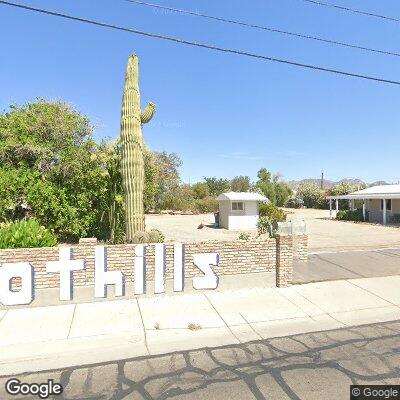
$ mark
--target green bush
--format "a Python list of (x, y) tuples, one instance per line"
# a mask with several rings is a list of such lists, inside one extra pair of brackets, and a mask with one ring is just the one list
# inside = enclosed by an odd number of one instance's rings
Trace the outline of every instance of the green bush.
[(251, 235), (247, 232), (243, 232), (241, 233), (240, 233), (238, 238), (240, 239), (238, 240), (244, 240), (246, 241), (250, 239)]
[(259, 205), (259, 213), (260, 217), (268, 217), (271, 222), (273, 223), (286, 221), (286, 213), (281, 209), (271, 203), (263, 203)]
[(153, 229), (148, 232), (136, 232), (133, 238), (132, 243), (136, 244), (155, 243), (162, 243), (165, 241), (165, 237), (162, 232), (156, 229)]
[(344, 210), (338, 211), (337, 216), (336, 218), (339, 220), (351, 221), (358, 222), (363, 220), (362, 210), (357, 209), (359, 210)]
[(193, 211), (197, 211), (200, 213), (207, 213), (214, 212), (218, 210), (219, 204), (217, 200), (215, 198), (211, 197), (207, 197), (205, 198), (196, 200), (195, 202), (194, 209)]
[(9, 248), (15, 248), (54, 247), (57, 243), (55, 236), (49, 231), (42, 226), (34, 219), (30, 219), (28, 220), (23, 220), (15, 222), (7, 222), (0, 225), (0, 248), (4, 249)]
[(293, 197), (288, 200), (286, 204), (286, 207), (291, 208), (296, 208), (294, 209), (301, 208), (303, 205), (303, 200), (297, 197)]
[(262, 235), (268, 233), (270, 237), (274, 237), (276, 233), (277, 229), (278, 226), (276, 221), (274, 222), (267, 216), (261, 216), (258, 221), (257, 226), (258, 231), (259, 235)]
[(324, 190), (317, 185), (313, 183), (307, 183), (305, 182), (300, 184), (297, 191), (297, 195), (302, 201), (304, 206), (308, 208), (324, 209), (328, 207), (328, 202), (325, 198), (326, 194)]

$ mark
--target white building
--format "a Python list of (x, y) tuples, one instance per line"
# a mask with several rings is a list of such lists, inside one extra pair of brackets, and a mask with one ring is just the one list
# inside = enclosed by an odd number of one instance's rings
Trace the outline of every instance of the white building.
[(268, 198), (258, 193), (246, 192), (231, 192), (227, 193), (222, 193), (217, 199), (219, 202), (219, 221), (220, 227), (232, 230), (247, 230), (256, 229), (259, 217), (258, 203), (263, 202), (269, 202)]
[(345, 195), (333, 196), (328, 196), (327, 198), (330, 202), (330, 214), (332, 218), (332, 201), (335, 200), (336, 215), (339, 210), (339, 200), (349, 200), (351, 209), (355, 209), (355, 202), (362, 204), (363, 216), (364, 221), (368, 219), (371, 222), (379, 222), (384, 224), (391, 223), (400, 223), (400, 185), (382, 185), (380, 186), (375, 186)]

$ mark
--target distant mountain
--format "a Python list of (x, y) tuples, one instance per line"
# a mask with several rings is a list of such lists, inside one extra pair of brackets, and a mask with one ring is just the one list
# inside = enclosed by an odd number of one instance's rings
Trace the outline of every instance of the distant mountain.
[[(355, 179), (349, 178), (345, 178), (338, 181), (334, 181), (326, 179), (324, 179), (323, 186), (324, 189), (328, 189), (340, 183), (345, 182), (355, 186), (360, 185), (366, 183), (360, 179), (356, 178)], [(307, 178), (309, 179), (295, 180), (285, 182), (292, 188), (297, 188), (301, 184), (307, 183), (308, 184), (313, 184), (321, 186), (321, 179)], [(367, 183), (368, 186), (386, 185), (390, 183), (383, 181), (378, 181), (371, 183)]]

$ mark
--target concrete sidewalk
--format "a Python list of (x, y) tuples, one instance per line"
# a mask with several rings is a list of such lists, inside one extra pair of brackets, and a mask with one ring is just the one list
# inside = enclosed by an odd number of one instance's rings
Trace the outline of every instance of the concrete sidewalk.
[(256, 340), (400, 319), (400, 276), (322, 282), (293, 286), (285, 289), (269, 288), (259, 288), (220, 292), (205, 292), (102, 302), (0, 310), (0, 375), (5, 375), (104, 362), (148, 355), (162, 354), (182, 350), (241, 343)]

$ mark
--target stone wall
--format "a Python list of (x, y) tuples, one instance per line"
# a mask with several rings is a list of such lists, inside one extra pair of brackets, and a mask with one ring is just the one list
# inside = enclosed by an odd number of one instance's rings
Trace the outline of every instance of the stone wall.
[[(193, 265), (193, 254), (210, 253), (219, 253), (219, 265), (212, 268), (218, 276), (265, 272), (272, 272), (276, 269), (277, 287), (289, 286), (292, 280), (293, 258), (297, 258), (303, 260), (307, 260), (307, 245), (308, 239), (306, 235), (288, 236), (277, 235), (277, 239), (221, 242), (215, 241), (185, 244), (185, 279), (203, 275), (201, 271)], [(59, 288), (59, 274), (46, 272), (46, 261), (59, 261), (59, 249), (55, 248), (11, 249), (0, 250), (0, 266), (5, 263), (29, 262), (34, 268), (35, 289), (54, 288)], [(86, 260), (85, 270), (74, 271), (73, 276), (74, 286), (94, 285), (94, 269), (95, 247), (98, 243), (96, 239), (81, 239), (78, 245), (72, 246), (72, 258)], [(134, 282), (134, 250), (136, 245), (112, 245), (107, 247), (107, 271), (121, 271), (124, 275), (126, 282)], [(149, 243), (146, 248), (146, 281), (154, 281), (155, 246)], [(173, 243), (166, 243), (166, 279), (173, 279)], [(20, 285), (20, 278), (14, 278), (11, 283), (12, 290), (16, 290)]]
[[(217, 275), (228, 275), (274, 271), (276, 262), (276, 239), (262, 240), (220, 242), (214, 241), (198, 243), (185, 243), (185, 277), (189, 278), (203, 274), (193, 263), (193, 254), (208, 253), (219, 253), (219, 265), (213, 268)], [(35, 248), (33, 249), (10, 249), (0, 250), (0, 265), (4, 263), (30, 262), (34, 269), (35, 289), (59, 288), (59, 274), (46, 272), (45, 262), (59, 259), (59, 248)], [(73, 276), (74, 286), (94, 285), (94, 264), (96, 239), (81, 239), (79, 245), (72, 246), (72, 259), (84, 259), (87, 263), (84, 271), (74, 271)], [(122, 271), (126, 282), (134, 282), (134, 249), (136, 245), (109, 245), (107, 249), (107, 271)], [(148, 244), (146, 250), (146, 280), (150, 281), (154, 280), (154, 257), (155, 249), (154, 245)], [(173, 279), (173, 243), (166, 243), (166, 279)], [(18, 289), (18, 279), (14, 279), (13, 284), (13, 289)]]

